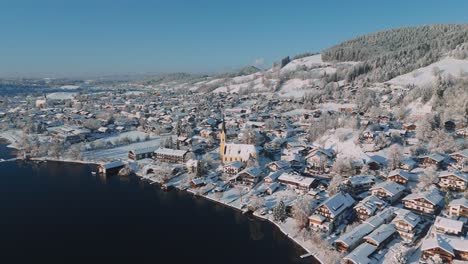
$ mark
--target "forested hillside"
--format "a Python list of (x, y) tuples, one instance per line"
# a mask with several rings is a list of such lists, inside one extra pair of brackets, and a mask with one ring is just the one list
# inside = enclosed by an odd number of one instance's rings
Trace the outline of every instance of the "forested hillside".
[[(365, 35), (345, 42), (325, 50), (322, 53), (322, 59), (329, 62), (360, 61), (361, 63), (355, 65), (352, 69), (348, 71), (346, 78), (350, 81), (361, 78), (365, 78), (369, 81), (386, 81), (396, 76), (404, 74), (418, 68), (426, 66), (440, 59), (443, 55), (448, 53), (462, 59), (467, 57), (468, 52), (465, 48), (468, 42), (468, 24), (449, 24), (447, 25), (435, 25), (399, 28)], [(453, 52), (456, 48), (457, 52)]]

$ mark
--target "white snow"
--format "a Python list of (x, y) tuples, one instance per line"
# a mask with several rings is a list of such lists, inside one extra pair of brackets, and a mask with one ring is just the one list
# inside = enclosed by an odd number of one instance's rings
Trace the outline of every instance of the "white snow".
[(434, 72), (438, 67), (440, 74), (444, 77), (450, 75), (457, 77), (464, 73), (468, 73), (468, 60), (463, 60), (455, 59), (450, 57), (446, 57), (446, 58), (422, 68), (420, 68), (411, 72), (394, 78), (388, 81), (388, 83), (396, 85), (400, 85), (404, 86), (413, 84), (417, 86), (422, 86), (433, 83), (436, 79)]
[(310, 56), (294, 60), (289, 63), (284, 67), (281, 70), (281, 72), (293, 71), (294, 70), (298, 67), (300, 66), (304, 66), (308, 67), (317, 66), (323, 65), (323, 60), (322, 62), (321, 54), (317, 54), (317, 55)]
[(76, 94), (77, 93), (69, 92), (54, 92), (56, 93), (51, 93), (47, 94), (47, 99), (58, 100), (69, 100), (73, 99)]

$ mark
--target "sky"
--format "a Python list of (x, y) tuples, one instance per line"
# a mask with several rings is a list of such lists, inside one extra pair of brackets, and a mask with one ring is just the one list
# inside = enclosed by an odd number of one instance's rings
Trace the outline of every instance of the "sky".
[(468, 1), (399, 0), (385, 1), (357, 0), (353, 1), (343, 0), (312, 1), (300, 0), (269, 1), (253, 0), (169, 0), (165, 1), (147, 0), (0, 0), (0, 76), (11, 75), (65, 75), (151, 72), (156, 73), (181, 72), (200, 73), (222, 72), (248, 65), (255, 65), (265, 68), (271, 66), (272, 62), (288, 55), (292, 56), (304, 52), (317, 52), (351, 38), (368, 33), (397, 27), (443, 23), (468, 23)]

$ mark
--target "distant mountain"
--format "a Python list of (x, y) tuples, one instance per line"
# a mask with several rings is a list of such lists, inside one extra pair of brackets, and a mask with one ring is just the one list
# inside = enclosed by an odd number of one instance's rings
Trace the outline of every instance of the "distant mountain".
[[(352, 39), (330, 48), (323, 51), (322, 56), (323, 61), (328, 62), (361, 61), (348, 72), (347, 77), (348, 81), (364, 77), (371, 81), (385, 81), (438, 61), (443, 55), (460, 47), (466, 47), (468, 40), (468, 24), (450, 24), (440, 25), (432, 25), (394, 29), (369, 34)], [(457, 55), (464, 57), (465, 53), (462, 51)]]

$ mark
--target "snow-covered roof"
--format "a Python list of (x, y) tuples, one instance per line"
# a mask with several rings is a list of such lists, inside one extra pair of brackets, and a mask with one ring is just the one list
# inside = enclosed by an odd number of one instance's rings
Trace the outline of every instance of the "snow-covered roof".
[(396, 209), (394, 208), (396, 207), (389, 207), (375, 215), (376, 216), (373, 216), (364, 221), (364, 223), (367, 223), (375, 228), (387, 222), (393, 218)]
[(358, 226), (350, 231), (340, 236), (335, 242), (335, 243), (339, 242), (344, 244), (351, 248), (358, 244), (364, 236), (368, 235), (370, 233), (374, 230), (374, 227), (366, 223), (363, 223)]
[(136, 155), (148, 153), (152, 153), (153, 152), (158, 148), (153, 146), (154, 147), (148, 147), (140, 148), (132, 150), (132, 152)]
[(440, 172), (438, 177), (441, 178), (445, 177), (452, 176), (456, 177), (466, 182), (468, 182), (468, 174), (458, 171), (443, 171), (441, 172)]
[(119, 160), (115, 161), (103, 164), (101, 166), (107, 170), (108, 169), (116, 168), (117, 167), (124, 166), (125, 164), (125, 163)]
[(250, 167), (245, 169), (238, 173), (240, 174), (237, 175), (243, 174), (247, 174), (255, 178), (259, 177), (262, 173), (262, 170), (260, 168), (256, 167)]
[(449, 206), (462, 206), (468, 208), (468, 199), (464, 197), (461, 198), (453, 200), (449, 203)]
[(442, 228), (445, 230), (452, 230), (456, 232), (461, 232), (464, 224), (462, 221), (455, 220), (439, 216), (437, 216), (435, 220), (434, 225), (435, 227)]
[(444, 198), (437, 190), (431, 190), (429, 191), (423, 192), (413, 193), (403, 198), (403, 201), (418, 199), (423, 199), (429, 202), (434, 205), (438, 205), (442, 203)]
[(278, 179), (281, 181), (285, 181), (297, 184), (297, 185), (307, 187), (311, 186), (312, 184), (315, 180), (314, 178), (306, 177), (296, 174), (289, 172), (285, 172), (280, 175)]
[(181, 150), (166, 148), (159, 148), (154, 151), (156, 155), (157, 154), (165, 155), (176, 156), (184, 156), (187, 152), (187, 150)]
[(256, 156), (257, 150), (255, 145), (247, 144), (226, 144), (225, 147), (225, 151), (224, 156), (227, 157), (241, 157), (243, 161), (244, 160), (248, 160), (251, 156)]
[(421, 246), (421, 250), (424, 251), (436, 248), (440, 248), (453, 256), (455, 256), (454, 250), (468, 252), (468, 241), (462, 238), (451, 236), (449, 236), (433, 233), (427, 237), (423, 242)]
[(363, 175), (359, 176), (354, 176), (348, 179), (349, 183), (353, 186), (365, 184), (370, 184), (375, 182), (375, 176), (369, 175)]
[(396, 195), (404, 191), (405, 189), (405, 187), (397, 183), (390, 181), (384, 181), (384, 182), (374, 185), (371, 189), (371, 190), (382, 189), (389, 193), (393, 195)]
[(348, 193), (342, 194), (344, 193), (338, 193), (331, 197), (326, 200), (319, 205), (320, 208), (323, 204), (323, 206), (327, 207), (333, 217), (340, 214), (342, 212), (346, 209), (351, 206), (355, 203), (355, 201)]
[(421, 219), (419, 216), (408, 210), (400, 208), (396, 213), (397, 215), (393, 221), (395, 222), (398, 221), (402, 221), (411, 226), (414, 228), (421, 220)]
[(379, 245), (396, 232), (395, 226), (392, 224), (384, 224), (380, 226), (370, 234), (364, 237), (364, 239), (372, 241)]
[(370, 195), (372, 196), (368, 196), (359, 202), (354, 208), (361, 208), (365, 210), (370, 214), (374, 213), (379, 207), (379, 205), (384, 205), (387, 203), (378, 197), (374, 195)]
[(369, 256), (375, 252), (377, 248), (377, 247), (372, 245), (368, 243), (363, 243), (350, 253), (344, 257), (344, 260), (346, 260), (356, 264), (368, 264), (371, 262), (369, 258)]
[(399, 175), (400, 176), (407, 180), (410, 180), (411, 176), (411, 174), (402, 170), (394, 170), (390, 172), (387, 177), (391, 177)]

